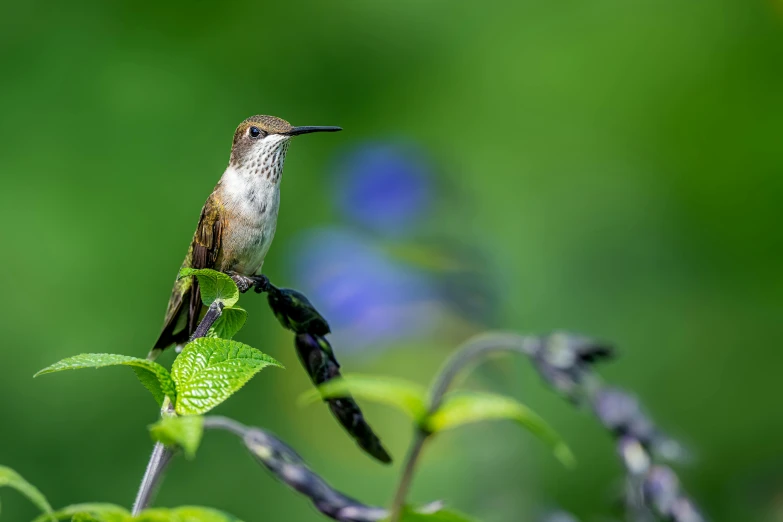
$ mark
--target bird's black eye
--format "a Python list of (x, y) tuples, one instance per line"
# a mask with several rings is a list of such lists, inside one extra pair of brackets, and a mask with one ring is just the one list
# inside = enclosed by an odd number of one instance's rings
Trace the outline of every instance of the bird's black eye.
[(258, 138), (265, 134), (265, 133), (255, 126), (251, 126), (248, 132), (249, 134), (252, 138)]

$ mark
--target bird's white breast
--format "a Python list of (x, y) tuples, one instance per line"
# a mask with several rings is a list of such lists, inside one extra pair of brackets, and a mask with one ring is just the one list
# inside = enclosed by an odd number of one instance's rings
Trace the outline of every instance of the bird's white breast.
[(229, 222), (224, 228), (223, 239), (223, 252), (230, 257), (224, 260), (230, 264), (227, 269), (246, 275), (260, 274), (264, 259), (272, 242), (275, 232), (280, 200), (279, 187), (279, 174), (274, 167), (267, 178), (264, 172), (249, 171), (246, 169), (229, 166), (221, 181), (222, 199)]

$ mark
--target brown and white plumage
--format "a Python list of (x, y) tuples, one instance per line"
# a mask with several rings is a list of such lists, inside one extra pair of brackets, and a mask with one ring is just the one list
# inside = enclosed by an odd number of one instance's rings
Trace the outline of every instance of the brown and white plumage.
[[(270, 116), (254, 116), (242, 122), (235, 131), (229, 165), (203, 207), (195, 233), (182, 267), (209, 268), (248, 277), (261, 274), (264, 259), (274, 237), (280, 200), (279, 189), (283, 166), (290, 139), (294, 136), (311, 132), (341, 130), (337, 127), (294, 127), (284, 120)], [(148, 358), (155, 358), (162, 350), (174, 344), (184, 344), (196, 328), (202, 307), (196, 278), (186, 277), (175, 282), (165, 317), (163, 329)]]

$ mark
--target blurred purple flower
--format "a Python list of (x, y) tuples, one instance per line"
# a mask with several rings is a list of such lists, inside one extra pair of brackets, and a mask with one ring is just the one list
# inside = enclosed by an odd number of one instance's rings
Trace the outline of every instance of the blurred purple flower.
[(619, 389), (606, 388), (599, 391), (594, 398), (593, 406), (596, 413), (605, 427), (620, 435), (629, 435), (645, 444), (649, 444), (656, 435), (655, 427), (652, 422), (642, 411), (637, 399), (631, 395)]
[(656, 509), (660, 513), (670, 515), (680, 495), (680, 491), (679, 480), (677, 476), (670, 468), (662, 466), (657, 466), (652, 468), (647, 477), (644, 484), (644, 491), (650, 502)]
[(437, 299), (437, 292), (425, 275), (390, 259), (376, 246), (359, 235), (339, 229), (328, 228), (310, 231), (298, 240), (292, 256), (297, 283), (318, 309), (329, 321), (338, 344), (347, 348), (367, 348), (378, 347), (386, 342), (420, 333), (428, 328), (430, 319), (421, 307)]
[(384, 143), (369, 143), (350, 151), (337, 165), (336, 199), (341, 209), (349, 219), (374, 230), (389, 234), (397, 234), (411, 230), (411, 223), (421, 219), (431, 200), (431, 168), (421, 151), (417, 150), (414, 146)]
[(704, 522), (705, 520), (702, 514), (698, 510), (692, 501), (687, 498), (679, 498), (672, 508), (672, 518), (678, 522)]
[(637, 476), (642, 475), (648, 471), (651, 463), (649, 455), (640, 442), (632, 437), (626, 436), (622, 436), (618, 442), (618, 452), (623, 460), (626, 468), (630, 474)]
[(585, 337), (573, 335), (566, 332), (554, 332), (546, 340), (540, 351), (535, 354), (534, 363), (544, 379), (559, 392), (572, 400), (578, 400), (581, 394), (585, 392), (585, 379), (590, 373), (591, 364), (614, 357), (612, 347), (604, 343), (595, 341)]
[(633, 396), (619, 389), (611, 388), (604, 388), (597, 392), (593, 399), (593, 408), (603, 425), (614, 432), (619, 436), (627, 435), (637, 440), (657, 457), (669, 461), (684, 461), (688, 454), (681, 444), (660, 431), (642, 409), (637, 399)]

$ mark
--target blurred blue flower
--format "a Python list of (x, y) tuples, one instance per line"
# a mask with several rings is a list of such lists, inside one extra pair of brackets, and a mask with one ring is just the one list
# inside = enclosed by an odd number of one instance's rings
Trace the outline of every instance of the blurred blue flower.
[(336, 343), (347, 348), (376, 348), (392, 340), (423, 333), (429, 327), (428, 304), (437, 299), (437, 290), (424, 274), (389, 258), (375, 245), (360, 235), (336, 228), (311, 230), (296, 241), (292, 257), (297, 283), (330, 323), (335, 336)]
[(489, 299), (486, 280), (477, 268), (487, 265), (471, 247), (439, 237), (400, 238), (421, 230), (429, 218), (435, 189), (432, 166), (423, 151), (411, 143), (368, 142), (352, 149), (336, 161), (333, 200), (347, 226), (311, 230), (294, 240), (293, 268), (295, 285), (306, 294), (331, 325), (336, 344), (350, 348), (380, 349), (394, 341), (433, 333), (443, 326), (443, 316), (453, 313), (479, 324), (487, 316)]
[(425, 159), (424, 154), (411, 145), (383, 143), (368, 143), (351, 151), (338, 162), (336, 171), (335, 196), (341, 210), (352, 221), (382, 233), (397, 234), (411, 230), (411, 224), (421, 219), (431, 202), (431, 167)]

